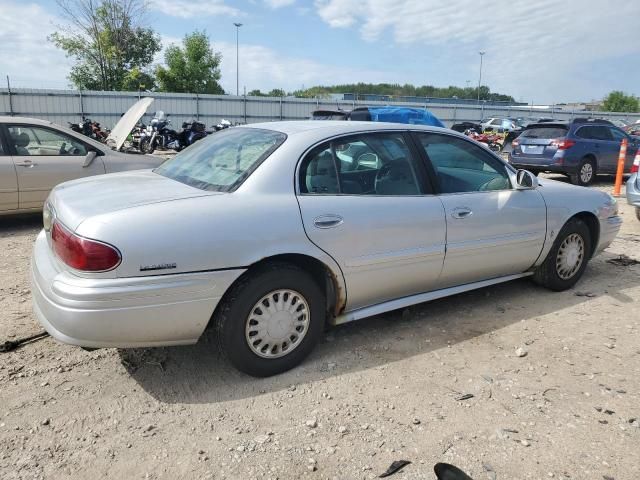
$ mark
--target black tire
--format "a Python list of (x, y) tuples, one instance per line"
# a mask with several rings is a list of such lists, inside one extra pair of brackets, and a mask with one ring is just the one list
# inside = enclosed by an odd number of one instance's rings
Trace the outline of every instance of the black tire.
[(637, 219), (640, 221), (640, 208), (636, 207), (635, 211)]
[[(284, 372), (300, 364), (313, 349), (323, 334), (326, 315), (326, 303), (325, 296), (318, 284), (307, 272), (294, 265), (279, 262), (265, 265), (247, 273), (226, 293), (213, 318), (219, 347), (222, 353), (234, 367), (243, 372), (256, 377), (266, 377)], [(245, 332), (249, 320), (249, 316), (256, 305), (263, 297), (281, 289), (290, 289), (300, 294), (309, 307), (309, 319), (307, 329), (299, 344), (296, 344), (290, 352), (276, 358), (264, 358), (255, 353), (247, 340)]]
[(146, 137), (140, 140), (140, 151), (143, 153), (148, 154), (152, 154), (155, 150), (155, 141), (151, 142), (149, 137)]
[[(552, 247), (543, 263), (537, 267), (532, 278), (534, 282), (547, 288), (554, 291), (561, 291), (566, 290), (574, 286), (583, 274), (591, 255), (591, 245), (592, 241), (589, 230), (585, 223), (579, 219), (573, 218), (566, 223), (559, 233)], [(583, 252), (579, 267), (573, 272), (569, 278), (565, 278), (559, 273), (558, 260), (559, 252), (565, 241), (573, 235), (578, 235), (582, 240)]]
[[(591, 184), (595, 178), (597, 173), (596, 168), (596, 164), (593, 158), (589, 157), (584, 157), (580, 162), (577, 169), (576, 173), (569, 176), (572, 183), (576, 185), (583, 186), (587, 186)], [(588, 176), (589, 171), (592, 173)]]

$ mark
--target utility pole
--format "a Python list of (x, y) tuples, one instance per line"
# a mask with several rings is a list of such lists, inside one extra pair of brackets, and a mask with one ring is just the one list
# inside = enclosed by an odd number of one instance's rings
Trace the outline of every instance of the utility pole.
[(478, 84), (477, 99), (478, 105), (480, 102), (480, 91), (482, 75), (483, 57), (486, 52), (484, 51), (479, 51), (480, 59), (479, 79)]
[(236, 28), (236, 54), (237, 72), (236, 91), (236, 95), (239, 96), (239, 28), (244, 24), (240, 23), (235, 23), (234, 21), (234, 25)]

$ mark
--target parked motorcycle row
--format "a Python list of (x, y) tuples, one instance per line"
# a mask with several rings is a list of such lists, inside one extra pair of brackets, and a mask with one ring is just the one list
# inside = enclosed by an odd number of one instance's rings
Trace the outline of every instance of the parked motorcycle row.
[(208, 131), (205, 124), (196, 120), (188, 122), (183, 122), (181, 130), (177, 131), (171, 127), (171, 120), (165, 112), (161, 111), (157, 111), (148, 126), (143, 123), (136, 124), (122, 148), (122, 150), (129, 152), (137, 150), (142, 153), (149, 154), (153, 153), (157, 150), (173, 150), (178, 152), (191, 145), (197, 141), (214, 132), (228, 128), (232, 126), (230, 121), (223, 119)]

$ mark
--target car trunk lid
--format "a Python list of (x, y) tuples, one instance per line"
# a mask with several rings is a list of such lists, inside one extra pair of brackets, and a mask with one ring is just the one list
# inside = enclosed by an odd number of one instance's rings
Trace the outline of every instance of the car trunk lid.
[(207, 192), (184, 184), (147, 170), (117, 173), (106, 175), (90, 177), (61, 184), (52, 191), (48, 201), (55, 211), (56, 217), (68, 228), (75, 231), (82, 222), (88, 218), (97, 215), (154, 203), (167, 202), (180, 199), (221, 194), (217, 192)]
[(543, 125), (536, 125), (527, 127), (517, 139), (517, 145), (514, 149), (514, 153), (517, 154), (547, 157), (553, 157), (558, 149), (558, 144), (557, 140), (566, 136), (568, 132), (568, 126), (561, 124), (550, 124), (546, 123)]

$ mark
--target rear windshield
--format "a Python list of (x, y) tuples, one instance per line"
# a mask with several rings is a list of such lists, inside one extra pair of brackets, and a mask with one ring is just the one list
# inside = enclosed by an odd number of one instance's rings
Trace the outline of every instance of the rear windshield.
[(550, 126), (541, 126), (529, 128), (525, 129), (521, 136), (521, 137), (526, 138), (531, 138), (552, 139), (566, 136), (568, 129), (567, 127), (555, 125)]
[(156, 173), (202, 190), (213, 191), (230, 191), (236, 188), (270, 155), (285, 141), (286, 135), (276, 131), (248, 128), (231, 128), (213, 134), (201, 140), (164, 163), (153, 171)]

